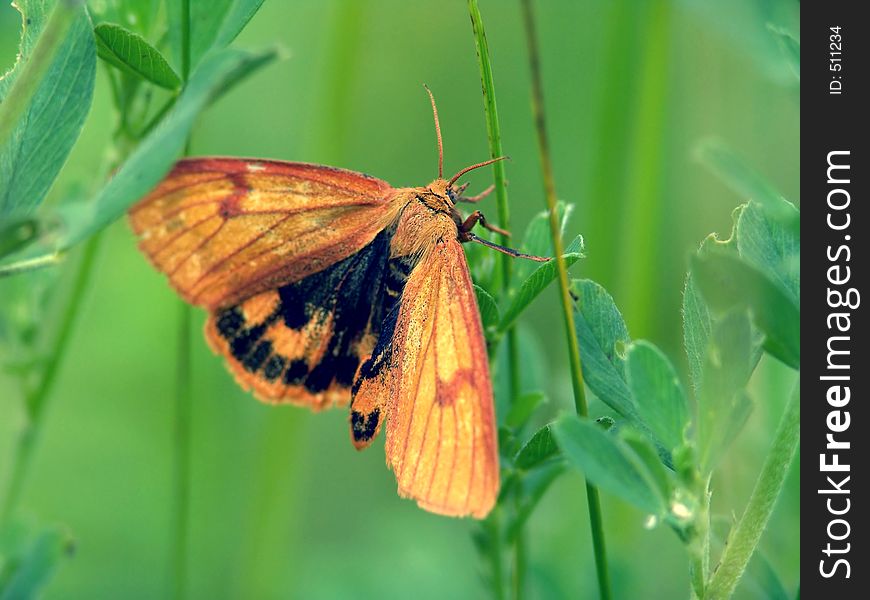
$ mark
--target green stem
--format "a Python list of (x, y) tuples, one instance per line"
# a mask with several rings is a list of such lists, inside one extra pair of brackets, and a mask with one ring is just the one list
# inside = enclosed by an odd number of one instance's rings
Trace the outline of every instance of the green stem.
[(9, 92), (0, 104), (0, 147), (4, 146), (17, 125), (22, 114), (42, 82), (43, 76), (47, 71), (64, 40), (67, 32), (78, 15), (83, 0), (65, 0), (57, 3), (29, 56), (25, 59)]
[(700, 504), (696, 521), (696, 528), (689, 539), (688, 546), (690, 561), (690, 577), (692, 588), (693, 598), (703, 598), (707, 578), (709, 571), (711, 530), (710, 499), (710, 478), (708, 477), (699, 487), (697, 494), (700, 499)]
[[(491, 61), (484, 27), (477, 0), (468, 0), (468, 4), (474, 36), (476, 51), (481, 78), (490, 154), (491, 159), (504, 155), (501, 138)], [(506, 185), (505, 166), (504, 160), (492, 164), (499, 227), (510, 230), (510, 216)], [(512, 403), (518, 396), (520, 389), (519, 358), (519, 349), (516, 330), (512, 326), (506, 333), (508, 365), (509, 397)], [(512, 260), (508, 255), (500, 254), (501, 289), (506, 293), (510, 290), (512, 275)], [(499, 234), (499, 243), (506, 246), (509, 242), (507, 236)]]
[[(564, 247), (557, 215), (557, 198), (547, 135), (541, 71), (533, 8), (530, 0), (521, 0), (532, 82), (532, 110), (535, 122), (546, 201), (549, 212), (549, 221), (557, 269), (562, 312), (569, 353), (571, 375), (576, 411), (580, 416), (588, 416), (588, 410), (583, 379), (580, 350), (575, 328), (572, 299), (570, 294), (567, 268), (563, 257)], [(586, 486), (589, 514), (599, 587), (600, 596), (603, 600), (611, 598), (602, 515), (597, 488), (587, 481)]]
[[(522, 528), (518, 528), (515, 535), (514, 544), (514, 566), (512, 582), (513, 586), (513, 596), (514, 600), (521, 600), (525, 595), (524, 591), (525, 583), (525, 575), (527, 568), (525, 546), (525, 542)], [(518, 515), (522, 507), (522, 487), (518, 484), (514, 494), (515, 504), (515, 511)]]
[(58, 334), (37, 386), (25, 396), (25, 406), (27, 411), (28, 421), (19, 441), (9, 485), (0, 518), (0, 523), (5, 522), (16, 510), (31, 461), (34, 450), (37, 444), (49, 396), (54, 384), (79, 313), (80, 305), (92, 271), (101, 236), (97, 233), (86, 243), (69, 298), (61, 317)]
[(177, 346), (177, 364), (175, 398), (175, 425), (174, 429), (175, 455), (173, 522), (172, 526), (173, 540), (171, 555), (171, 570), (174, 598), (184, 598), (186, 589), (189, 503), (190, 447), (191, 411), (190, 382), (190, 368), (191, 350), (190, 345), (191, 307), (182, 301), (179, 312)]
[(182, 4), (181, 9), (182, 13), (181, 18), (181, 71), (182, 78), (185, 83), (188, 81), (190, 72), (191, 62), (190, 23), (190, 0), (182, 0)]
[(718, 565), (706, 587), (704, 597), (710, 599), (723, 599), (731, 597), (755, 550), (781, 492), (800, 440), (800, 387), (797, 383), (779, 425), (770, 451), (763, 466), (747, 506), (740, 520), (729, 535)]
[[(175, 462), (173, 487), (174, 495), (172, 523), (171, 529), (173, 536), (170, 552), (170, 579), (173, 591), (173, 597), (180, 600), (186, 596), (187, 578), (188, 530), (190, 495), (189, 482), (190, 474), (191, 394), (190, 372), (191, 356), (190, 338), (191, 320), (191, 307), (181, 300), (180, 304), (177, 333), (177, 364), (175, 394), (174, 453)], [(181, 30), (182, 52), (182, 77), (186, 86), (190, 72), (190, 0), (182, 0)], [(190, 139), (188, 136), (183, 155), (189, 155)]]
[(53, 253), (22, 260), (0, 267), (0, 277), (6, 277), (58, 264), (63, 260), (65, 254), (61, 252), (53, 252)]

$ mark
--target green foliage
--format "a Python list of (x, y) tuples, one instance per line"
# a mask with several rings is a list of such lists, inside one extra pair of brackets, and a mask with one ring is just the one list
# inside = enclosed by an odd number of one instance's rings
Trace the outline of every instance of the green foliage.
[(776, 219), (784, 223), (794, 232), (799, 233), (799, 213), (791, 203), (763, 176), (747, 164), (734, 152), (720, 140), (708, 139), (698, 145), (696, 152), (699, 160), (738, 194), (741, 198), (750, 199), (759, 203)]
[[(196, 65), (203, 60), (209, 51), (221, 49), (229, 45), (247, 24), (263, 3), (263, 0), (190, 0), (190, 56), (192, 65)], [(170, 22), (169, 38), (173, 59), (180, 66), (182, 51), (181, 24), (183, 3), (179, 1), (169, 2), (167, 13)]]
[(124, 214), (129, 207), (153, 188), (168, 171), (181, 152), (196, 117), (218, 94), (225, 92), (229, 83), (237, 83), (244, 76), (277, 57), (275, 50), (255, 53), (232, 49), (228, 49), (212, 55), (196, 70), (173, 108), (165, 117), (161, 125), (145, 138), (125, 163), (97, 196), (93, 203), (93, 210), (89, 219), (71, 224), (60, 244), (61, 248), (68, 248), (103, 228)]
[(474, 288), (483, 327), (485, 334), (489, 337), (492, 331), (499, 322), (499, 308), (493, 296), (483, 288), (475, 284)]
[(744, 261), (726, 254), (711, 253), (705, 256), (694, 257), (692, 263), (693, 278), (711, 308), (720, 314), (733, 306), (741, 306), (751, 309), (755, 323), (766, 335), (765, 350), (795, 369), (800, 367), (800, 311), (778, 287), (756, 269)]
[(580, 470), (599, 487), (612, 493), (652, 515), (664, 515), (669, 498), (663, 495), (657, 475), (652, 473), (644, 460), (635, 453), (631, 446), (609, 432), (604, 431), (592, 421), (575, 415), (568, 415), (554, 423), (553, 431), (559, 447), (569, 463)]
[(23, 30), (19, 60), (14, 69), (0, 79), (0, 225), (12, 217), (19, 218), (27, 215), (39, 206), (67, 158), (80, 132), (90, 107), (94, 87), (96, 58), (90, 21), (83, 7), (69, 7), (63, 1), (51, 12), (56, 3), (26, 0), (17, 4), (27, 25)]
[[(525, 253), (537, 256), (552, 257), (554, 253), (549, 221), (549, 210), (544, 210), (534, 215), (526, 228), (519, 249)], [(570, 218), (576, 206), (560, 201), (557, 206), (557, 217), (560, 227), (561, 234), (564, 238)], [(514, 267), (514, 274), (517, 281), (525, 281), (540, 264), (530, 261), (516, 261)]]
[(684, 440), (684, 435), (688, 422), (688, 411), (687, 400), (681, 384), (673, 366), (665, 355), (650, 342), (640, 341), (630, 345), (626, 358), (625, 367), (627, 383), (640, 416), (648, 425), (652, 431), (668, 450), (676, 449)]
[[(542, 264), (536, 269), (524, 280), (515, 294), (511, 296), (509, 305), (502, 316), (499, 325), (499, 331), (507, 331), (515, 322), (519, 316), (547, 286), (551, 284), (557, 277), (557, 263), (554, 259)], [(582, 236), (577, 236), (566, 248), (563, 257), (567, 266), (571, 266), (583, 257), (583, 243)]]
[(72, 539), (68, 533), (57, 527), (40, 527), (28, 522), (17, 520), (5, 523), (0, 530), (0, 600), (15, 600), (41, 597), (43, 591), (54, 572), (60, 565), (64, 558), (71, 556), (74, 548)]
[(507, 426), (513, 428), (519, 428), (529, 421), (534, 412), (544, 403), (548, 400), (544, 392), (536, 391), (524, 393), (515, 399), (505, 420)]
[(531, 438), (521, 447), (514, 460), (515, 466), (520, 469), (529, 470), (540, 465), (549, 459), (554, 457), (558, 454), (559, 450), (554, 438), (551, 425), (546, 425), (533, 434)]
[[(540, 430), (528, 445), (528, 456), (550, 458), (554, 452), (542, 444), (552, 432), (564, 458), (585, 474), (590, 481), (668, 523), (686, 544), (692, 559), (694, 592), (700, 598), (729, 596), (750, 560), (783, 482), (798, 440), (796, 409), (788, 408), (747, 509), (721, 556), (718, 568), (709, 568), (711, 474), (749, 417), (752, 405), (746, 389), (763, 349), (797, 370), (800, 365), (800, 240), (793, 226), (800, 218), (788, 202), (769, 199), (767, 204), (751, 202), (735, 211), (735, 228), (726, 242), (711, 235), (692, 258), (683, 298), (684, 338), (696, 403), (696, 415), (691, 416), (685, 391), (670, 360), (652, 344), (644, 341), (631, 342), (621, 316), (609, 294), (592, 281), (574, 281), (577, 306), (576, 325), (584, 359), (584, 377), (598, 397), (628, 419), (641, 433), (625, 426), (605, 432), (593, 422), (572, 415)], [(652, 444), (661, 443), (670, 453), (663, 453)], [(766, 182), (754, 182), (757, 188), (767, 187)]]
[(625, 355), (626, 349), (631, 341), (624, 321), (611, 296), (603, 287), (589, 280), (574, 280), (572, 290), (576, 297), (575, 326), (583, 357), (583, 372), (585, 383), (599, 399), (624, 416), (636, 417), (636, 408), (633, 403), (631, 392), (626, 382), (625, 369)]
[(800, 79), (800, 43), (793, 35), (783, 28), (772, 24), (768, 24), (768, 29), (776, 38), (780, 45), (784, 57), (791, 71), (799, 81)]
[(755, 366), (752, 335), (749, 319), (745, 311), (736, 308), (715, 323), (707, 344), (702, 370), (700, 389), (698, 395), (698, 433), (702, 470), (705, 474), (710, 471), (739, 431), (747, 418), (751, 405), (745, 387)]
[(161, 87), (171, 90), (177, 90), (181, 85), (181, 80), (161, 54), (143, 38), (137, 34), (115, 24), (101, 23), (94, 28), (98, 56), (110, 64), (127, 73), (144, 79)]

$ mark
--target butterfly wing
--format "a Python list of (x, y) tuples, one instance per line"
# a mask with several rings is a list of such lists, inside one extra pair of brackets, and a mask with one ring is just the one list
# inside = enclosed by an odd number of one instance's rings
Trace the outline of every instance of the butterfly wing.
[(390, 259), (390, 244), (396, 227), (388, 227), (358, 252), (319, 272), (212, 313), (206, 324), (206, 338), (213, 349), (224, 356), (231, 371), (244, 389), (253, 389), (258, 398), (268, 402), (301, 404), (316, 409), (349, 402), (350, 387), (361, 360), (371, 353), (381, 332), (382, 324), (399, 295), (409, 270), (404, 259)]
[(445, 515), (484, 517), (495, 503), (499, 482), (497, 447), (492, 393), (485, 342), (472, 283), (462, 248), (457, 240), (439, 241), (433, 250), (418, 263), (405, 284), (401, 301), (386, 318), (380, 340), (371, 357), (361, 368), (354, 386), (351, 416), (352, 437), (357, 448), (367, 446), (378, 432), (384, 417), (388, 419), (386, 458), (397, 477), (399, 494), (416, 500), (422, 508)]
[(393, 200), (395, 190), (385, 182), (355, 172), (302, 163), (228, 158), (198, 158), (181, 160), (164, 180), (130, 211), (131, 225), (140, 239), (140, 248), (187, 301), (213, 310), (233, 305), (245, 299), (317, 273), (360, 250), (394, 219), (398, 206)]

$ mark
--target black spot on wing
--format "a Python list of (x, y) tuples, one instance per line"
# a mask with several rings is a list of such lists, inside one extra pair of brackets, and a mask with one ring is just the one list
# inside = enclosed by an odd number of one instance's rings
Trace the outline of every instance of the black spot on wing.
[(217, 329), (220, 335), (228, 340), (234, 338), (239, 331), (244, 327), (244, 319), (241, 310), (236, 306), (222, 312), (218, 317), (216, 323)]
[(381, 325), (380, 336), (371, 356), (361, 367), (358, 378), (354, 382), (352, 388), (352, 397), (356, 395), (363, 381), (377, 377), (381, 372), (385, 365), (390, 362), (392, 343), (394, 334), (400, 308), (400, 295), (394, 303), (392, 308), (384, 320)]
[(263, 367), (263, 375), (268, 381), (273, 382), (279, 378), (284, 370), (287, 360), (285, 357), (277, 354), (272, 354)]
[[(219, 334), (228, 341), (232, 357), (253, 373), (261, 372), (267, 381), (281, 380), (288, 385), (302, 385), (311, 393), (316, 394), (329, 388), (334, 382), (343, 387), (351, 387), (360, 362), (359, 343), (368, 332), (378, 341), (377, 347), (381, 349), (381, 331), (387, 327), (391, 339), (396, 317), (390, 317), (414, 263), (406, 259), (390, 259), (390, 243), (395, 230), (389, 227), (356, 254), (300, 281), (278, 288), (279, 301), (274, 312), (261, 323), (246, 323), (243, 309), (237, 306), (226, 309), (218, 314), (216, 324)], [(329, 336), (324, 353), (314, 362), (310, 356), (284, 356), (274, 353), (272, 343), (263, 336), (275, 322), (299, 332), (314, 320), (329, 321), (329, 327), (325, 329)], [(313, 342), (312, 347), (323, 347)]]
[(291, 362), (284, 374), (284, 383), (291, 385), (297, 385), (303, 381), (308, 373), (308, 366), (305, 360), (301, 359), (296, 359)]
[(242, 362), (245, 368), (249, 371), (253, 373), (257, 372), (270, 356), (272, 352), (272, 346), (271, 342), (267, 340), (263, 340), (258, 343), (251, 352), (247, 354)]
[(351, 411), (351, 429), (354, 440), (358, 442), (371, 440), (376, 433), (379, 422), (380, 412), (379, 408), (375, 408), (368, 415), (355, 411)]

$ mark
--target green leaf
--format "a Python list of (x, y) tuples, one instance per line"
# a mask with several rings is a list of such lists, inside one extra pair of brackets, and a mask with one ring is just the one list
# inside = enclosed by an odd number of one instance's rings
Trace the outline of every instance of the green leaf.
[(499, 310), (495, 300), (487, 291), (478, 285), (473, 285), (475, 293), (483, 327), (485, 333), (497, 325), (499, 318)]
[(624, 321), (612, 298), (602, 286), (590, 280), (573, 280), (572, 291), (578, 298), (575, 311), (575, 326), (581, 352), (584, 381), (597, 397), (609, 406), (624, 416), (637, 416), (631, 393), (626, 383), (624, 370), (625, 350), (631, 341)]
[(744, 391), (755, 365), (754, 341), (748, 316), (745, 310), (736, 307), (714, 324), (705, 355), (700, 393), (698, 397), (698, 434), (700, 453), (700, 460), (705, 472), (709, 472), (742, 428), (751, 409), (751, 402)]
[(514, 463), (517, 468), (525, 470), (529, 470), (558, 455), (559, 449), (553, 437), (552, 429), (552, 425), (545, 425), (534, 434), (521, 448), (514, 458)]
[(252, 67), (261, 65), (277, 56), (274, 50), (266, 51), (256, 54), (229, 49), (210, 56), (193, 75), (176, 103), (160, 125), (147, 136), (111, 180), (107, 183), (94, 201), (90, 219), (80, 221), (77, 227), (68, 231), (59, 244), (61, 249), (65, 249), (86, 238), (124, 214), (130, 206), (150, 191), (170, 169), (182, 150), (189, 132), (198, 114), (224, 87), (227, 81), (238, 80), (239, 73), (249, 73)]
[[(510, 303), (499, 324), (499, 330), (503, 332), (508, 330), (520, 315), (531, 303), (558, 275), (557, 264), (556, 260), (551, 260), (546, 263), (541, 264), (521, 285), (519, 289), (510, 298)], [(563, 256), (567, 267), (571, 266), (583, 257), (583, 242), (582, 237), (578, 236), (567, 247)]]
[[(696, 396), (700, 390), (701, 370), (706, 354), (709, 337), (712, 326), (712, 315), (695, 282), (690, 271), (686, 277), (684, 288), (682, 309), (684, 344), (687, 355), (690, 374)], [(709, 235), (701, 244), (697, 254), (705, 254), (712, 251), (724, 252), (738, 254), (736, 238), (737, 224), (746, 205), (740, 205), (732, 213), (732, 229), (730, 237), (726, 240), (720, 240), (716, 234)]]
[(0, 555), (3, 559), (0, 563), (0, 600), (26, 599), (39, 597), (63, 558), (73, 553), (73, 541), (68, 534), (57, 528), (46, 528), (35, 530), (18, 522), (6, 525), (0, 535)]
[(800, 310), (782, 288), (773, 282), (762, 272), (747, 262), (731, 255), (718, 251), (692, 257), (691, 264), (692, 275), (708, 306), (715, 312), (722, 313), (735, 306), (748, 307), (751, 311), (754, 322), (765, 335), (764, 347), (766, 351), (794, 369), (800, 369)]
[(553, 423), (553, 433), (560, 449), (570, 464), (584, 473), (592, 483), (646, 512), (655, 515), (662, 515), (666, 512), (667, 500), (661, 493), (656, 479), (642, 461), (624, 441), (609, 433), (604, 431), (590, 420), (573, 415), (568, 415)]
[(699, 393), (701, 382), (701, 371), (712, 325), (712, 318), (708, 308), (690, 273), (688, 273), (685, 280), (682, 309), (684, 345), (688, 360), (689, 372), (692, 382), (695, 395)]
[(27, 245), (35, 239), (39, 232), (39, 223), (37, 219), (31, 218), (20, 219), (12, 220), (0, 227), (0, 257), (2, 257), (16, 252)]
[(670, 473), (665, 467), (657, 450), (650, 441), (648, 437), (630, 427), (620, 428), (618, 435), (632, 451), (638, 460), (642, 463), (649, 473), (654, 484), (660, 496), (668, 502), (672, 496), (674, 487)]
[(800, 237), (776, 220), (769, 218), (765, 209), (757, 202), (749, 202), (738, 217), (736, 228), (736, 242), (740, 256), (763, 273), (786, 292), (796, 306), (800, 307)]
[[(474, 282), (479, 286), (487, 290), (496, 290), (500, 289), (497, 278), (498, 270), (496, 267), (496, 256), (498, 253), (480, 244), (463, 244), (465, 250), (466, 258)], [(486, 233), (480, 233), (481, 237), (486, 237)]]
[[(549, 210), (545, 210), (536, 214), (529, 223), (524, 234), (522, 243), (519, 248), (522, 252), (532, 255), (539, 256), (552, 257), (554, 252), (549, 222)], [(536, 262), (523, 260), (514, 262), (514, 281), (525, 281), (536, 267)], [(557, 218), (560, 225), (560, 230), (564, 239), (565, 230), (574, 208), (574, 204), (567, 204), (560, 201), (557, 205)]]
[(515, 516), (508, 526), (507, 533), (507, 539), (511, 542), (515, 541), (530, 516), (551, 485), (565, 470), (565, 465), (558, 463), (554, 463), (545, 467), (524, 475), (521, 482), (523, 490), (523, 498)]
[(696, 153), (701, 163), (705, 165), (744, 200), (754, 200), (765, 206), (771, 216), (780, 221), (792, 231), (799, 231), (800, 223), (800, 213), (770, 182), (754, 169), (749, 166), (736, 154), (721, 141), (714, 139), (709, 139), (699, 144)]
[(675, 370), (668, 358), (654, 345), (644, 340), (632, 344), (629, 348), (625, 365), (628, 385), (640, 416), (669, 451), (682, 444), (689, 417), (686, 397)]
[(181, 86), (181, 80), (161, 54), (142, 37), (116, 24), (103, 23), (96, 26), (94, 30), (97, 44), (97, 53), (99, 57), (122, 71), (142, 78), (166, 89), (175, 90)]
[(791, 34), (782, 28), (772, 24), (768, 24), (768, 30), (776, 37), (789, 68), (800, 82), (800, 42)]
[[(744, 596), (769, 600), (791, 600), (769, 560), (761, 550), (756, 548), (736, 591), (739, 598)], [(732, 525), (731, 519), (721, 516), (714, 516), (712, 522), (714, 549), (720, 551), (724, 545), (724, 541), (728, 539)], [(751, 594), (745, 593), (751, 590)]]
[(546, 395), (540, 391), (534, 391), (522, 394), (514, 401), (506, 418), (505, 423), (510, 427), (515, 428), (519, 428), (526, 424), (527, 421), (538, 407), (547, 400)]
[[(190, 32), (191, 68), (197, 67), (210, 50), (220, 50), (229, 45), (247, 24), (263, 3), (263, 0), (190, 0)], [(181, 61), (181, 2), (170, 2), (168, 6), (168, 16), (170, 24), (169, 36), (173, 59), (179, 65)]]
[(78, 138), (91, 105), (94, 86), (96, 56), (90, 22), (84, 8), (64, 2), (57, 6), (49, 18), (49, 10), (57, 3), (32, 0), (21, 0), (16, 4), (27, 24), (23, 29), (19, 61), (0, 81), (0, 222), (13, 215), (18, 218), (28, 215), (42, 202)]

